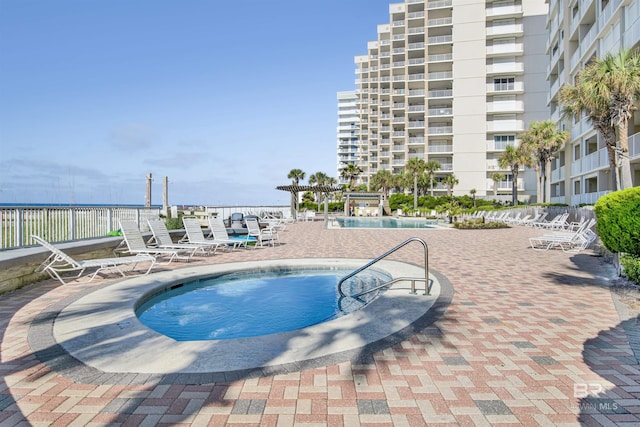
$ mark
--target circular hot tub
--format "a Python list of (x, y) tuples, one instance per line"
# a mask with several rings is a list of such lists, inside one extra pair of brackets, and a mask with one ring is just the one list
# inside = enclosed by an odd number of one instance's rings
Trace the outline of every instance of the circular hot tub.
[[(424, 295), (424, 287), (414, 294), (410, 293), (410, 282), (404, 280), (395, 283), (363, 307), (348, 314), (309, 326), (265, 335), (238, 338), (177, 341), (146, 326), (136, 317), (136, 310), (152, 297), (178, 285), (207, 278), (233, 274), (269, 274), (275, 271), (320, 269), (337, 271), (354, 270), (370, 261), (358, 259), (288, 259), (282, 260), (256, 261), (189, 267), (125, 279), (80, 296), (65, 305), (52, 318), (52, 334), (55, 341), (66, 353), (87, 366), (106, 373), (168, 374), (177, 373), (208, 373), (261, 370), (266, 373), (287, 372), (307, 367), (337, 363), (388, 347), (412, 335), (418, 330), (427, 326), (441, 313), (450, 300), (452, 292), (447, 279), (435, 272), (430, 272), (431, 295)], [(424, 268), (403, 262), (383, 260), (375, 264), (375, 269), (391, 278), (424, 277)]]

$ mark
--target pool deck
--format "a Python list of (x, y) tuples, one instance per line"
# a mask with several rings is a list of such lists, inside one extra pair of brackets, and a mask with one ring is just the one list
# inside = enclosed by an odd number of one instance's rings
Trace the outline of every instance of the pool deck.
[[(66, 301), (75, 300), (121, 280), (114, 277), (85, 284), (72, 283), (64, 287), (51, 279), (0, 297), (0, 425), (120, 426), (159, 425), (218, 426), (222, 425), (301, 426), (542, 425), (637, 425), (640, 421), (640, 330), (637, 313), (629, 312), (610, 288), (615, 276), (612, 266), (589, 250), (576, 254), (532, 251), (527, 238), (544, 232), (524, 227), (495, 230), (430, 230), (400, 229), (386, 230), (326, 229), (321, 221), (291, 224), (280, 236), (280, 246), (235, 251), (162, 267), (164, 271), (211, 264), (302, 258), (353, 258), (372, 259), (410, 237), (420, 237), (428, 243), (430, 269), (447, 278), (454, 290), (452, 301), (434, 322), (423, 326), (419, 332), (371, 353), (366, 350), (349, 360), (282, 372), (236, 372), (232, 375), (197, 373), (190, 374), (102, 373), (66, 355), (52, 339), (49, 325)], [(422, 246), (409, 244), (388, 258), (422, 266)]]

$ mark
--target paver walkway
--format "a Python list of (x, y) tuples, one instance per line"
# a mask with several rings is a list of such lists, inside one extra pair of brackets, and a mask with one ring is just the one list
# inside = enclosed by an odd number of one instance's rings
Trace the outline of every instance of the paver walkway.
[[(621, 319), (609, 288), (614, 271), (590, 251), (572, 255), (557, 251), (540, 252), (529, 249), (527, 237), (542, 233), (525, 227), (497, 230), (328, 230), (321, 221), (292, 224), (281, 235), (282, 246), (220, 254), (197, 262), (221, 263), (257, 259), (320, 257), (353, 258), (374, 258), (409, 237), (419, 236), (428, 242), (430, 267), (448, 278), (455, 290), (454, 299), (442, 317), (414, 336), (394, 346), (352, 361), (297, 372), (200, 384), (197, 374), (187, 383), (136, 375), (110, 382), (110, 374), (88, 382), (74, 382), (64, 371), (82, 366), (56, 366), (55, 352), (44, 350), (34, 354), (28, 341), (47, 308), (92, 286), (104, 286), (106, 279), (96, 280), (94, 284), (61, 286), (52, 279), (0, 297), (0, 426), (28, 425), (127, 426), (150, 425), (376, 426), (467, 425), (637, 425), (640, 421), (640, 370), (629, 339), (637, 343), (638, 318)], [(421, 245), (407, 246), (390, 257), (422, 266), (423, 255)]]

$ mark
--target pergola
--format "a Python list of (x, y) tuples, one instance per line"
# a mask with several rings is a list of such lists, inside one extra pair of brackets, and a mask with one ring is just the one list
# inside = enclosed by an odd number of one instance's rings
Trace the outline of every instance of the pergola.
[[(339, 191), (342, 191), (342, 187), (335, 187), (327, 185), (319, 185), (315, 186), (305, 185), (301, 185), (291, 184), (293, 185), (279, 186), (275, 188), (283, 191), (289, 191), (291, 194), (291, 210), (294, 217), (298, 216), (297, 215), (297, 206), (298, 196), (299, 192), (305, 192), (309, 191), (315, 193), (321, 192), (323, 193), (327, 193)], [(329, 199), (325, 198), (324, 209), (324, 213), (326, 217), (328, 214), (328, 200)]]

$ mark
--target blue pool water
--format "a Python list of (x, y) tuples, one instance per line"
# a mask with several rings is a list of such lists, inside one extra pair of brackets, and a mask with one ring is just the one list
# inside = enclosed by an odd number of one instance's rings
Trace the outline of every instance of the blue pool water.
[[(179, 341), (229, 339), (264, 335), (303, 328), (342, 316), (362, 307), (376, 296), (375, 292), (356, 298), (341, 298), (337, 290), (337, 282), (352, 270), (317, 269), (313, 270), (288, 270), (264, 273), (234, 273), (177, 286), (151, 297), (137, 308), (136, 313), (142, 323), (160, 333)], [(368, 270), (359, 274), (342, 287), (351, 294), (391, 278), (384, 273), (374, 270)]]
[(402, 219), (387, 217), (351, 217), (347, 218), (336, 218), (341, 228), (399, 228), (420, 229), (437, 228), (437, 220), (417, 219)]

